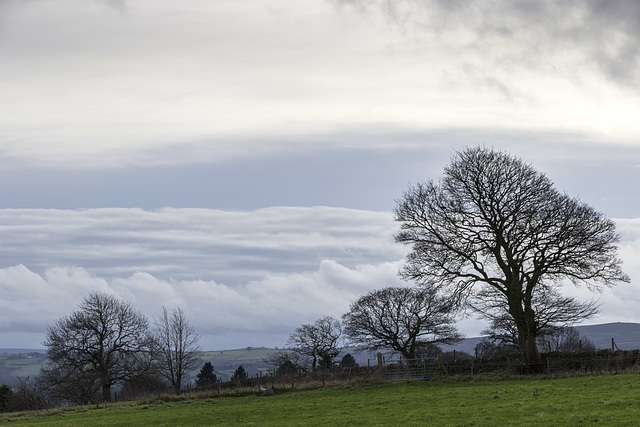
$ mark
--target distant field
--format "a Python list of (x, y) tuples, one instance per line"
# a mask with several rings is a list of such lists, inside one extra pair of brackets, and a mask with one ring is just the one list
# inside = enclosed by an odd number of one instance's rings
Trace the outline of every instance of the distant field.
[(309, 391), (291, 391), (273, 396), (253, 396), (230, 398), (213, 398), (178, 402), (114, 404), (102, 409), (80, 408), (50, 415), (40, 410), (40, 416), (11, 417), (11, 425), (32, 425), (65, 426), (72, 425), (113, 426), (236, 425), (374, 425), (510, 425), (637, 425), (640, 415), (640, 376), (636, 374), (616, 375), (549, 380), (535, 379), (466, 382), (442, 380), (431, 382), (392, 383), (363, 386), (342, 386)]
[(37, 353), (0, 353), (0, 384), (13, 384), (20, 378), (35, 377), (40, 372), (40, 368), (46, 359), (44, 353)]
[[(202, 352), (197, 368), (187, 374), (185, 383), (192, 381), (195, 377), (204, 363), (208, 361), (212, 362), (215, 368), (215, 372), (224, 380), (228, 380), (239, 365), (243, 366), (250, 375), (256, 375), (261, 369), (265, 369), (268, 365), (263, 362), (263, 358), (276, 351), (275, 349), (262, 347), (248, 347), (241, 349), (218, 351), (208, 351)], [(0, 384), (16, 384), (19, 378), (34, 377), (38, 374), (46, 359), (45, 354), (33, 352), (25, 353), (0, 353)]]

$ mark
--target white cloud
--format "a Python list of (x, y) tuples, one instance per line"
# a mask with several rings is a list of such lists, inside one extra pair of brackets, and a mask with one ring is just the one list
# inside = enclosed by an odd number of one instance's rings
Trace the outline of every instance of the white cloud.
[[(202, 209), (166, 209), (155, 211), (135, 209), (97, 209), (77, 211), (43, 210), (0, 210), (0, 232), (4, 243), (0, 258), (0, 339), (4, 346), (39, 347), (47, 325), (71, 312), (88, 292), (98, 290), (108, 291), (127, 301), (150, 318), (160, 315), (161, 307), (183, 307), (201, 336), (204, 347), (210, 349), (266, 345), (282, 346), (293, 329), (303, 323), (312, 322), (322, 315), (341, 316), (359, 296), (371, 290), (392, 285), (404, 285), (397, 276), (407, 249), (393, 242), (396, 226), (390, 213), (317, 207), (313, 208), (273, 208), (242, 212), (221, 211)], [(640, 321), (636, 308), (640, 270), (640, 220), (616, 220), (621, 234), (620, 254), (633, 283), (605, 289), (599, 297), (602, 304), (602, 316), (591, 322)], [(470, 318), (461, 323), (463, 333), (477, 335), (485, 325)], [(584, 289), (568, 288), (567, 293), (587, 299), (595, 297)]]
[[(348, 131), (362, 135), (458, 129), (493, 131), (579, 132), (602, 141), (637, 144), (638, 95), (629, 89), (637, 86), (637, 27), (632, 20), (636, 6), (627, 2), (624, 7), (605, 7), (594, 1), (583, 7), (574, 2), (515, 3), (503, 1), (475, 4), (427, 1), (365, 2), (370, 12), (362, 14), (350, 7), (335, 7), (329, 2), (280, 0), (267, 5), (261, 2), (137, 1), (134, 6), (114, 11), (97, 2), (31, 2), (9, 8), (4, 18), (0, 54), (4, 60), (0, 88), (4, 97), (0, 146), (5, 165), (33, 164), (61, 168), (77, 168), (203, 162), (218, 163), (238, 158), (309, 150), (319, 137)], [(372, 149), (372, 138), (361, 137), (352, 139), (326, 138), (324, 147)], [(394, 148), (403, 143), (394, 138), (376, 142), (376, 148)]]
[[(0, 338), (4, 346), (37, 348), (43, 340), (43, 333), (47, 325), (51, 325), (55, 320), (71, 313), (87, 293), (98, 290), (110, 292), (127, 301), (151, 319), (160, 315), (162, 305), (170, 308), (179, 306), (185, 309), (189, 319), (202, 337), (202, 345), (208, 349), (238, 348), (250, 345), (282, 346), (293, 329), (303, 323), (309, 323), (324, 315), (339, 317), (348, 309), (349, 303), (363, 293), (372, 289), (399, 283), (397, 272), (398, 263), (360, 266), (350, 269), (327, 259), (314, 271), (285, 274), (266, 274), (263, 279), (238, 286), (230, 286), (211, 281), (195, 280), (176, 281), (159, 279), (147, 273), (137, 273), (129, 277), (106, 279), (92, 276), (83, 268), (56, 268), (48, 270), (41, 276), (21, 266), (0, 269), (2, 311), (0, 315)], [(23, 334), (22, 338), (15, 338), (17, 333)]]
[(167, 280), (202, 279), (234, 284), (261, 278), (265, 272), (309, 271), (327, 257), (351, 267), (365, 262), (382, 262), (403, 257), (403, 248), (390, 244), (397, 227), (390, 214), (339, 208), (306, 208), (280, 207), (238, 212), (203, 209), (179, 209), (167, 208), (155, 211), (113, 208), (80, 210), (3, 209), (0, 228), (5, 244), (0, 248), (1, 264), (5, 266), (23, 264), (35, 271), (62, 265), (79, 265), (100, 276), (127, 276), (142, 271)]
[(164, 209), (154, 212), (137, 209), (98, 209), (75, 211), (18, 209), (1, 211), (0, 232), (5, 243), (0, 251), (4, 268), (0, 269), (0, 300), (3, 304), (0, 319), (5, 338), (17, 330), (31, 333), (21, 338), (30, 340), (13, 346), (38, 346), (45, 326), (74, 309), (87, 292), (98, 290), (109, 291), (126, 300), (150, 317), (157, 316), (161, 306), (184, 308), (203, 337), (203, 343), (211, 348), (252, 345), (283, 345), (290, 331), (302, 322), (310, 322), (323, 315), (340, 316), (357, 296), (372, 289), (399, 283), (397, 274), (405, 249), (392, 241), (396, 226), (390, 214), (337, 208), (270, 208), (247, 212), (235, 212), (198, 209)]

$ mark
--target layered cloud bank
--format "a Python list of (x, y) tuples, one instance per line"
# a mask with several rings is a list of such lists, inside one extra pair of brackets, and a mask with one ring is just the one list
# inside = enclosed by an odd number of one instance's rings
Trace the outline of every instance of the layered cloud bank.
[(271, 208), (248, 212), (232, 212), (198, 209), (165, 209), (151, 212), (137, 209), (49, 210), (2, 210), (0, 230), (4, 244), (0, 250), (3, 267), (0, 271), (0, 338), (4, 346), (39, 346), (46, 325), (74, 309), (87, 292), (105, 289), (127, 300), (150, 317), (159, 315), (162, 306), (182, 306), (200, 333), (207, 348), (255, 345), (283, 345), (292, 329), (303, 322), (310, 322), (323, 315), (340, 316), (358, 295), (378, 287), (401, 284), (397, 274), (405, 249), (392, 241), (396, 227), (389, 213), (318, 207), (314, 208)]
[[(293, 328), (324, 315), (340, 316), (359, 295), (380, 287), (405, 284), (396, 276), (407, 249), (392, 240), (397, 228), (390, 213), (321, 207), (309, 208), (282, 207), (239, 212), (198, 209), (165, 209), (154, 211), (131, 209), (55, 210), (0, 209), (0, 232), (4, 243), (0, 251), (0, 339), (3, 347), (39, 347), (47, 325), (72, 311), (88, 292), (98, 290), (111, 292), (128, 301), (149, 317), (159, 316), (162, 307), (182, 306), (202, 337), (203, 347), (211, 349), (266, 345), (282, 347)], [(636, 308), (640, 298), (635, 282), (640, 276), (640, 220), (617, 220), (622, 237), (620, 252), (633, 283), (604, 291), (601, 297), (603, 316), (596, 321), (640, 321)], [(473, 319), (467, 319), (460, 325), (467, 334), (476, 335), (483, 326)], [(567, 289), (587, 299), (591, 297), (585, 290)]]

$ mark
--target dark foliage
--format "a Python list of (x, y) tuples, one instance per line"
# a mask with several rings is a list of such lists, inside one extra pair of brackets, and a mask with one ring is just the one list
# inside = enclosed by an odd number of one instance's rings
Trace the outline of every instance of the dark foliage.
[(237, 382), (248, 379), (248, 375), (245, 369), (242, 365), (239, 365), (237, 369), (235, 371), (231, 378), (233, 382)]
[(358, 365), (355, 359), (350, 353), (346, 353), (348, 354), (344, 355), (339, 365), (342, 368), (348, 368), (357, 367)]
[(0, 385), (0, 412), (7, 412), (11, 410), (11, 406), (13, 398), (13, 391), (10, 386), (5, 384)]
[(210, 387), (214, 386), (217, 382), (217, 376), (214, 372), (214, 367), (211, 362), (206, 362), (202, 367), (196, 377), (196, 387)]

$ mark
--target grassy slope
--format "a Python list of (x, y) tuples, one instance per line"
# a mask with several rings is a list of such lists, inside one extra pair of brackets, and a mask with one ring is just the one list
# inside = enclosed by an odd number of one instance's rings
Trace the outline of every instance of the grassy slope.
[(249, 425), (520, 425), (636, 425), (640, 416), (640, 376), (633, 374), (624, 375), (547, 380), (521, 380), (464, 382), (444, 381), (385, 384), (367, 388), (345, 387), (328, 388), (312, 391), (290, 392), (273, 396), (255, 396), (147, 404), (116, 405), (100, 409), (79, 409), (49, 416), (11, 419), (11, 425), (37, 424), (54, 426), (71, 425), (152, 425), (156, 426), (236, 424)]

